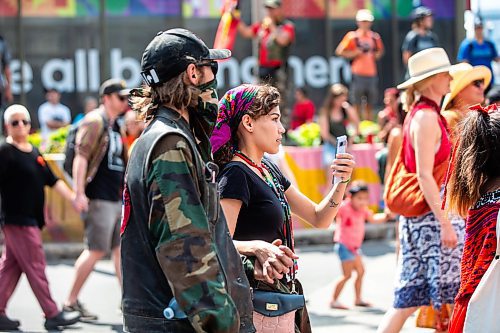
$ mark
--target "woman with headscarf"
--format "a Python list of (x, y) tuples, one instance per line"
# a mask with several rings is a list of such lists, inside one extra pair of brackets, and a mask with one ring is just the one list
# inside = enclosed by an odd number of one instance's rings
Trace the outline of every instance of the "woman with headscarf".
[[(451, 304), (458, 290), (460, 279), (459, 272), (460, 260), (463, 244), (463, 220), (458, 224), (452, 223), (441, 209), (440, 190), (442, 186), (450, 158), (451, 148), (446, 122), (440, 112), (439, 104), (444, 96), (449, 92), (451, 78), (449, 71), (453, 69), (443, 48), (431, 48), (417, 53), (409, 58), (409, 70), (410, 78), (397, 88), (406, 90), (405, 109), (409, 111), (403, 127), (403, 141), (400, 158), (396, 160), (393, 170), (402, 163), (408, 174), (416, 175), (417, 188), (414, 192), (402, 192), (395, 204), (422, 195), (424, 200), (419, 207), (388, 207), (401, 214), (399, 226), (400, 249), (397, 271), (393, 308), (388, 311), (379, 327), (378, 332), (399, 332), (407, 319), (418, 307), (432, 305), (438, 312), (444, 304)], [(444, 330), (445, 323), (437, 322), (437, 330)], [(387, 186), (391, 188), (392, 170)], [(395, 193), (401, 189), (394, 188)], [(387, 198), (392, 193), (386, 193)], [(398, 212), (395, 208), (401, 208)]]
[[(219, 176), (219, 183), (222, 207), (237, 249), (241, 254), (255, 259), (255, 271), (248, 277), (253, 288), (260, 282), (266, 282), (271, 285), (280, 283), (291, 288), (285, 276), (295, 271), (294, 261), (298, 258), (293, 251), (293, 233), (291, 229), (291, 211), (315, 227), (327, 228), (333, 221), (352, 173), (354, 162), (350, 154), (338, 154), (336, 159), (331, 162), (332, 173), (338, 180), (323, 200), (318, 205), (305, 196), (284, 177), (276, 166), (263, 157), (265, 153), (277, 153), (285, 130), (280, 121), (281, 115), (279, 107), (280, 95), (276, 88), (266, 85), (242, 85), (228, 91), (219, 102), (219, 111), (216, 127), (211, 138), (212, 147), (215, 161), (222, 169)], [(303, 318), (296, 325), (296, 332), (311, 332), (306, 310), (296, 317)], [(300, 284), (297, 289), (301, 291)]]

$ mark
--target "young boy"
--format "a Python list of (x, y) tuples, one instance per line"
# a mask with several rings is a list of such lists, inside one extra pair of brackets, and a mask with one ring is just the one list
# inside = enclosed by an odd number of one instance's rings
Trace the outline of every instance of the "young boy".
[(341, 260), (343, 275), (339, 277), (335, 283), (330, 307), (338, 309), (349, 309), (337, 300), (346, 282), (351, 278), (351, 274), (353, 270), (356, 272), (355, 291), (355, 306), (369, 307), (371, 305), (363, 300), (361, 296), (361, 289), (364, 270), (360, 249), (365, 235), (365, 221), (372, 223), (382, 223), (387, 221), (390, 217), (388, 213), (380, 213), (374, 214), (368, 209), (369, 199), (368, 187), (364, 184), (360, 182), (353, 182), (349, 190), (350, 195), (341, 205), (337, 214), (336, 221), (337, 224), (334, 237), (335, 249)]

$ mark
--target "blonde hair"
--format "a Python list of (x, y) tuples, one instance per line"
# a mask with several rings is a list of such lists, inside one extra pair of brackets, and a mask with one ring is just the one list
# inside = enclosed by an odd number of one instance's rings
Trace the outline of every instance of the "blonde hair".
[(407, 112), (409, 112), (415, 103), (421, 95), (421, 93), (432, 85), (433, 85), (437, 74), (435, 74), (416, 83), (407, 88), (402, 94), (401, 99), (403, 105), (403, 109)]

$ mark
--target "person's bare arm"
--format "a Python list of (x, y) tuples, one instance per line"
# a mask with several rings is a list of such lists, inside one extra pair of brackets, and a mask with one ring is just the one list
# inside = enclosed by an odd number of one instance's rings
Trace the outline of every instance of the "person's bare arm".
[(319, 228), (326, 228), (331, 224), (337, 213), (340, 204), (343, 199), (347, 183), (351, 176), (355, 164), (352, 155), (348, 154), (338, 154), (339, 158), (334, 160), (332, 164), (333, 176), (341, 177), (344, 183), (336, 183), (321, 202), (318, 205), (308, 198), (296, 188), (292, 185), (286, 190), (285, 194), (290, 205), (292, 213), (298, 216), (313, 226)]
[(69, 124), (63, 121), (53, 120), (48, 120), (46, 123), (47, 127), (52, 130), (55, 130), (65, 126)]
[(437, 219), (441, 224), (441, 237), (443, 245), (447, 247), (455, 247), (457, 244), (457, 236), (446, 214), (441, 209), (441, 204), (440, 189), (434, 178), (433, 173), (436, 146), (440, 140), (441, 132), (438, 121), (438, 116), (436, 112), (429, 110), (425, 110), (416, 113), (412, 121), (410, 128), (410, 134), (415, 152), (417, 178), (421, 190), (427, 203)]
[(77, 154), (74, 159), (73, 166), (73, 182), (74, 180), (73, 189), (76, 194), (75, 205), (82, 207), (83, 212), (88, 210), (88, 199), (85, 194), (85, 179), (87, 171), (88, 165), (88, 161), (81, 155)]
[(242, 21), (244, 20), (240, 20), (237, 27), (239, 34), (243, 37), (249, 39), (254, 37), (254, 34), (252, 29), (251, 26), (244, 24), (246, 23)]
[(402, 60), (404, 65), (407, 65), (408, 63), (408, 61), (412, 54), (410, 51), (403, 51), (402, 56)]

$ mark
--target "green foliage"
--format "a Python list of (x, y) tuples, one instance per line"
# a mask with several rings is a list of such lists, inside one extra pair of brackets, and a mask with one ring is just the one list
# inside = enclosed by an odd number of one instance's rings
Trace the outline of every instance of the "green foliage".
[(288, 137), (294, 141), (298, 146), (305, 147), (312, 147), (319, 146), (321, 143), (320, 130), (320, 126), (316, 123), (307, 123), (300, 126), (294, 130), (288, 132)]

